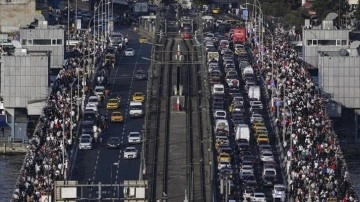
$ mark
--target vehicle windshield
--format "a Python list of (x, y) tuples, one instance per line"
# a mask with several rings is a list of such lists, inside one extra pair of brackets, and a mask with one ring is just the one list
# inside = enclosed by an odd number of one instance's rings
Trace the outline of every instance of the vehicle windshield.
[(139, 105), (135, 106), (130, 106), (130, 110), (142, 110), (142, 106), (137, 106)]
[(80, 142), (83, 143), (90, 143), (90, 138), (83, 138), (85, 137), (81, 138)]
[(123, 115), (119, 112), (115, 112), (111, 115), (116, 116), (120, 116)]
[(96, 117), (95, 113), (84, 113), (83, 117), (84, 115), (83, 119), (86, 120), (91, 120), (92, 121), (96, 119)]
[(274, 189), (277, 191), (281, 192), (285, 191), (285, 187), (275, 187)]
[(126, 149), (125, 152), (136, 152), (136, 150), (134, 149)]
[(137, 133), (131, 133), (130, 132), (129, 137), (139, 137), (139, 134)]

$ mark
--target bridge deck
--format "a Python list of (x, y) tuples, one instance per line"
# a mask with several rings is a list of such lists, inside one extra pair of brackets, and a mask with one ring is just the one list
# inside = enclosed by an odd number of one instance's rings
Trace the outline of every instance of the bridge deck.
[(185, 190), (187, 187), (187, 182), (186, 171), (187, 167), (186, 162), (186, 144), (187, 146), (186, 137), (186, 112), (172, 112), (170, 115), (170, 126), (168, 148), (168, 183), (167, 181), (168, 189), (167, 198), (171, 201), (183, 201), (185, 197)]

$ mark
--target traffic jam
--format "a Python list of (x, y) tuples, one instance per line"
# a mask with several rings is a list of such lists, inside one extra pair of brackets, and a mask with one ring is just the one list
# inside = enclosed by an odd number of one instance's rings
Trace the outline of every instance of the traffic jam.
[(203, 43), (206, 51), (208, 76), (211, 87), (211, 109), (213, 116), (213, 124), (215, 156), (217, 168), (217, 201), (236, 201), (240, 200), (247, 201), (284, 201), (285, 197), (285, 187), (282, 180), (272, 131), (266, 104), (262, 97), (264, 90), (260, 74), (257, 70), (251, 63), (251, 54), (246, 44), (246, 32), (245, 28), (239, 27), (232, 28), (225, 20), (218, 27), (228, 27), (215, 33), (209, 32), (204, 34), (204, 38)]

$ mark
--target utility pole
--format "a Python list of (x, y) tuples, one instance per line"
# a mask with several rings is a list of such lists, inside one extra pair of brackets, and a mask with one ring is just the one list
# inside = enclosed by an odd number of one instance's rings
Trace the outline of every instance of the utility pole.
[(68, 45), (68, 51), (70, 51), (70, 0), (68, 0), (68, 7), (67, 5), (68, 9), (68, 17), (67, 15), (68, 19), (67, 23), (68, 25), (68, 41), (67, 39)]

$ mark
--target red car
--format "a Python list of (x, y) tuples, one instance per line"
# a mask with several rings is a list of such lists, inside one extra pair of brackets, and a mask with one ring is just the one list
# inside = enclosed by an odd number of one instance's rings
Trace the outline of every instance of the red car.
[(184, 33), (182, 36), (183, 39), (191, 39), (191, 34), (189, 33)]

